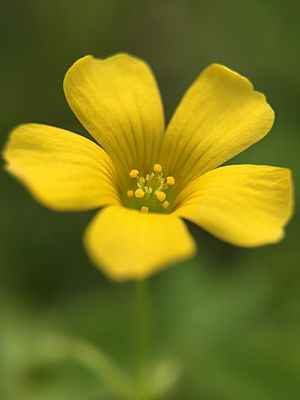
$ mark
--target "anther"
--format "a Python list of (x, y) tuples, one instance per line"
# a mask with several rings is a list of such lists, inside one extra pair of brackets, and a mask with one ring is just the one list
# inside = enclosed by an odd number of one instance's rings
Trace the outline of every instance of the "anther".
[(134, 190), (128, 190), (127, 192), (127, 196), (128, 198), (132, 198), (134, 194), (133, 191)]
[(135, 196), (136, 198), (140, 198), (140, 199), (144, 197), (145, 193), (141, 188), (139, 188), (135, 190)]
[(175, 184), (175, 178), (173, 176), (169, 176), (166, 178), (166, 182), (168, 186), (171, 186)]
[(164, 201), (162, 205), (163, 208), (166, 209), (169, 207), (169, 202), (168, 201)]
[(154, 172), (157, 173), (161, 173), (162, 171), (162, 166), (159, 164), (154, 164), (153, 169)]
[(139, 172), (138, 170), (134, 169), (133, 169), (129, 172), (129, 176), (132, 178), (136, 178), (138, 176)]
[(159, 190), (156, 194), (156, 197), (158, 201), (163, 202), (166, 198), (166, 194), (164, 192), (160, 191)]
[(143, 213), (148, 213), (149, 210), (148, 207), (144, 206), (140, 208), (142, 209), (140, 211)]

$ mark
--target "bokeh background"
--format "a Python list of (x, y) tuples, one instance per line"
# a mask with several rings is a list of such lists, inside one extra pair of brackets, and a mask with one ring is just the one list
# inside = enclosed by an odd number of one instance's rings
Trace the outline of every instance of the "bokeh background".
[[(299, 94), (300, 89), (299, 28), (300, 2), (287, 0), (202, 0), (154, 0), (150, 1), (126, 0), (1, 0), (0, 33), (0, 143), (2, 147), (11, 128), (22, 122), (47, 123), (85, 134), (66, 104), (62, 89), (64, 72), (78, 58), (89, 53), (102, 58), (124, 50), (147, 60), (153, 68), (160, 86), (168, 120), (187, 87), (204, 67), (213, 62), (222, 63), (250, 78), (256, 88), (266, 94), (277, 115), (276, 123), (270, 135), (231, 162), (286, 166), (293, 170), (296, 183), (299, 178)], [(280, 244), (254, 249), (240, 249), (220, 242), (195, 226), (189, 226), (198, 243), (198, 254), (192, 259), (170, 267), (152, 278), (149, 283), (151, 307), (149, 359), (173, 358), (181, 364), (181, 375), (175, 390), (165, 399), (208, 400), (278, 400), (299, 398), (300, 389), (299, 234), (299, 215), (297, 211), (287, 230), (286, 238)], [(88, 260), (81, 243), (83, 232), (94, 213), (54, 213), (37, 204), (21, 186), (1, 169), (0, 180), (0, 400), (88, 400), (113, 399), (103, 384), (81, 365), (70, 360), (50, 362), (51, 354), (43, 354), (43, 339), (54, 332), (81, 338), (105, 349), (125, 368), (131, 369), (134, 337), (134, 282), (118, 284), (107, 280)]]

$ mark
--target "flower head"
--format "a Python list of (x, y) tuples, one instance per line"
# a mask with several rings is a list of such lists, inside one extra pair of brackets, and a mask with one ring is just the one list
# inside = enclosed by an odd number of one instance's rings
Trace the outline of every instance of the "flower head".
[(93, 260), (106, 274), (115, 279), (142, 278), (174, 261), (190, 257), (195, 251), (195, 244), (182, 219), (190, 220), (221, 239), (239, 246), (256, 246), (276, 242), (282, 238), (285, 226), (292, 213), (292, 187), (290, 171), (284, 168), (251, 165), (219, 166), (265, 136), (272, 126), (275, 115), (261, 93), (255, 91), (247, 79), (221, 65), (213, 64), (206, 68), (187, 91), (165, 131), (163, 109), (159, 91), (150, 69), (143, 61), (124, 53), (102, 60), (87, 56), (77, 61), (67, 72), (64, 82), (64, 89), (67, 100), (75, 115), (95, 140), (97, 144), (79, 135), (51, 126), (36, 124), (24, 124), (13, 130), (4, 152), (7, 170), (18, 178), (40, 202), (54, 210), (73, 211), (101, 208), (84, 235), (84, 242), (88, 253)]

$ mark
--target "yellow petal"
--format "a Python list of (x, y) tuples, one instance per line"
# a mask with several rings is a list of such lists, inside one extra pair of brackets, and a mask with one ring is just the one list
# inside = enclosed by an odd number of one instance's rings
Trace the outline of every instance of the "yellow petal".
[(20, 180), (41, 203), (55, 210), (84, 210), (105, 205), (119, 203), (118, 196), (115, 188), (116, 184), (114, 170), (110, 159), (100, 146), (81, 136), (55, 127), (37, 124), (27, 124), (17, 127), (12, 133), (3, 154), (6, 164), (6, 169)]
[(87, 251), (94, 263), (99, 267), (111, 278), (116, 280), (135, 279), (141, 279), (146, 277), (170, 263), (179, 260), (189, 257), (195, 252), (195, 247), (194, 242), (183, 222), (178, 218), (171, 215), (148, 213), (143, 213), (136, 210), (116, 206), (112, 206), (100, 211), (88, 228), (85, 235), (85, 243)]
[(214, 64), (206, 68), (200, 75), (186, 93), (178, 107), (168, 127), (164, 142), (161, 161), (167, 173), (175, 176), (178, 190), (185, 186), (187, 182), (222, 164), (247, 148), (265, 136), (271, 128), (274, 120), (274, 113), (261, 93), (254, 91), (251, 83), (245, 78), (221, 65)]
[(126, 180), (129, 171), (136, 167), (143, 174), (152, 169), (153, 163), (157, 160), (164, 131), (164, 120), (161, 99), (155, 80), (149, 67), (143, 61), (125, 54), (119, 54), (104, 60), (96, 59), (89, 55), (79, 60), (70, 68), (65, 77), (64, 84), (64, 89), (67, 100), (72, 110), (83, 125), (107, 152), (118, 167), (118, 171), (122, 168), (126, 175)]
[(287, 169), (268, 166), (244, 165), (235, 165), (218, 168), (205, 174), (190, 184), (179, 196), (177, 209), (174, 213), (197, 224), (221, 239), (230, 243), (241, 246), (254, 246), (277, 242), (284, 236), (284, 227), (292, 214), (293, 204), (292, 182), (290, 171)]

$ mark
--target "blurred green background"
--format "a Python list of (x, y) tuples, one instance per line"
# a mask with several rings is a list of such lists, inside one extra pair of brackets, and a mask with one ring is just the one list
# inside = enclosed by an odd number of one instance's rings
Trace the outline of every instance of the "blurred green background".
[[(249, 1), (193, 0), (180, 1), (86, 0), (1, 0), (0, 33), (0, 143), (2, 147), (11, 128), (22, 122), (46, 123), (85, 134), (67, 106), (62, 89), (63, 76), (69, 66), (78, 58), (89, 53), (102, 58), (124, 50), (145, 59), (153, 68), (160, 86), (168, 120), (185, 89), (203, 68), (213, 62), (222, 63), (250, 78), (256, 88), (265, 94), (278, 115), (272, 133), (232, 162), (267, 164), (291, 167), (296, 183), (299, 178), (299, 94), (300, 89), (299, 26), (299, 1), (253, 0)], [(189, 261), (178, 264), (154, 276), (150, 282), (151, 313), (149, 358), (156, 359), (172, 357), (180, 362), (182, 371), (177, 386), (167, 399), (206, 400), (278, 400), (299, 398), (300, 389), (299, 234), (299, 215), (296, 211), (293, 221), (288, 225), (286, 238), (279, 244), (256, 249), (239, 249), (220, 242), (194, 226), (189, 226), (198, 243), (198, 255)], [(0, 400), (95, 400), (116, 398), (83, 367), (73, 361), (49, 362), (40, 353), (44, 338), (56, 332), (81, 338), (104, 348), (125, 368), (131, 368), (134, 337), (134, 283), (117, 284), (106, 279), (88, 260), (81, 243), (82, 233), (94, 213), (54, 213), (37, 204), (17, 182), (1, 170), (0, 177)]]

